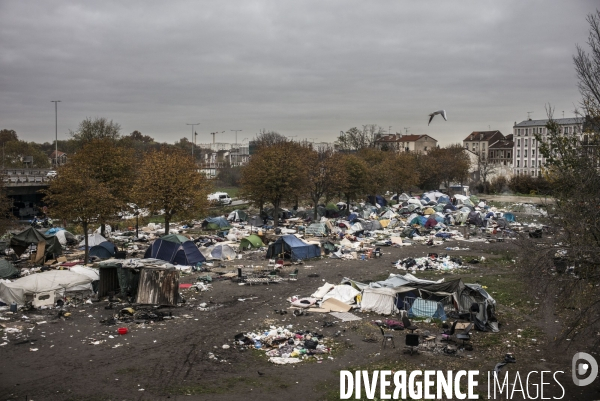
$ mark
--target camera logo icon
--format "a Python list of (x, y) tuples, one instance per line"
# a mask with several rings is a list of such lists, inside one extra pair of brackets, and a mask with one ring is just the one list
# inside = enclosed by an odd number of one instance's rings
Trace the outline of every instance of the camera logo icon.
[[(572, 360), (572, 378), (575, 385), (580, 386), (586, 386), (592, 383), (596, 378), (598, 374), (598, 365), (596, 361), (592, 356), (584, 352), (580, 352), (575, 354)], [(578, 378), (589, 374), (588, 378)]]

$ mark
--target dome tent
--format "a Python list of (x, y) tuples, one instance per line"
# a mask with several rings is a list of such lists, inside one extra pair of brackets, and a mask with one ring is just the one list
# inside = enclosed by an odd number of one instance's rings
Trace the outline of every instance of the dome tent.
[(320, 247), (317, 245), (309, 244), (305, 242), (293, 235), (284, 235), (269, 245), (266, 257), (271, 258), (277, 257), (282, 254), (287, 258), (299, 260), (313, 258), (321, 256)]
[(171, 234), (162, 237), (156, 240), (145, 252), (144, 258), (153, 258), (163, 260), (170, 263), (189, 266), (193, 266), (200, 262), (205, 262), (206, 260), (194, 243), (186, 237), (181, 235)]
[(240, 241), (239, 249), (242, 250), (247, 250), (253, 248), (259, 248), (265, 246), (261, 239), (258, 235), (253, 234), (249, 236), (244, 238)]

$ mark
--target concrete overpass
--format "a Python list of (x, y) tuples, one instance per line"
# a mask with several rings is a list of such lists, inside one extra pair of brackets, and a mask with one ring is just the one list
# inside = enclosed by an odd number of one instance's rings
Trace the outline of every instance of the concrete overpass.
[(47, 176), (50, 169), (7, 169), (1, 170), (4, 188), (9, 198), (13, 199), (13, 214), (17, 217), (27, 217), (37, 213), (42, 204), (43, 195), (39, 190), (47, 189), (51, 179)]

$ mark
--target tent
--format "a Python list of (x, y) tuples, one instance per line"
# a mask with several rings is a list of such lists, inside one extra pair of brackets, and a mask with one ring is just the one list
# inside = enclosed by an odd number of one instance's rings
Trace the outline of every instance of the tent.
[(18, 279), (12, 282), (4, 282), (0, 283), (0, 299), (4, 302), (8, 304), (15, 302), (20, 305), (24, 304), (36, 294), (49, 292), (92, 291), (91, 285), (92, 279), (84, 275), (66, 270), (50, 270), (50, 271), (34, 274)]
[(56, 238), (58, 238), (59, 241), (61, 245), (65, 246), (66, 245), (73, 245), (77, 244), (77, 240), (75, 236), (71, 233), (63, 229), (59, 231), (54, 234)]
[(230, 228), (229, 223), (224, 217), (216, 217), (212, 218), (206, 218), (202, 223), (202, 228), (208, 230), (217, 230), (226, 228)]
[(0, 279), (9, 279), (14, 277), (18, 277), (20, 273), (14, 266), (13, 263), (5, 259), (0, 259)]
[(308, 235), (320, 236), (324, 236), (328, 235), (329, 230), (326, 224), (322, 222), (317, 222), (319, 223), (313, 223), (308, 227), (306, 228), (305, 233)]
[(240, 241), (239, 249), (241, 250), (245, 250), (253, 248), (259, 248), (265, 246), (261, 239), (258, 235), (253, 234), (249, 236), (244, 238)]
[[(98, 233), (93, 233), (95, 234), (89, 234), (88, 237), (88, 247), (92, 247), (96, 245), (99, 245), (104, 242), (108, 242), (106, 241), (108, 240)], [(85, 239), (79, 243), (79, 247), (85, 246)]]
[(503, 217), (508, 222), (515, 222), (515, 215), (512, 213), (505, 213)]
[(236, 257), (236, 252), (227, 244), (217, 244), (206, 248), (202, 248), (201, 252), (207, 260), (232, 260)]
[(227, 220), (230, 221), (246, 221), (248, 217), (247, 213), (245, 211), (241, 210), (234, 210), (228, 215)]
[(55, 227), (48, 229), (45, 233), (45, 235), (54, 235), (60, 231), (66, 230), (64, 228), (60, 227)]
[(108, 259), (114, 256), (116, 249), (113, 243), (105, 241), (97, 245), (92, 246), (89, 251), (89, 257), (96, 257), (100, 259)]
[(25, 230), (13, 236), (10, 241), (10, 245), (18, 256), (22, 255), (31, 244), (37, 244), (45, 241), (45, 249), (44, 253), (46, 256), (51, 255), (62, 255), (62, 248), (58, 239), (54, 236), (47, 236), (32, 227), (30, 227)]
[(189, 266), (191, 265), (195, 265), (200, 262), (205, 262), (206, 260), (194, 243), (186, 237), (181, 235), (166, 235), (156, 240), (145, 252), (144, 258), (154, 258), (166, 261), (170, 263)]
[(81, 265), (75, 265), (68, 270), (80, 274), (84, 275), (92, 279), (92, 282), (91, 282), (94, 293), (97, 293), (99, 284), (100, 276), (99, 270), (97, 269)]
[(250, 226), (260, 227), (264, 225), (264, 223), (263, 219), (259, 216), (253, 216), (248, 220), (248, 224), (252, 225)]
[(320, 246), (309, 244), (305, 242), (293, 235), (284, 235), (269, 245), (266, 256), (268, 258), (272, 258), (277, 257), (282, 254), (287, 258), (296, 259), (298, 260), (318, 257), (321, 255)]
[(420, 298), (416, 298), (412, 304), (409, 310), (409, 317), (430, 318), (435, 318), (439, 319), (443, 321), (447, 320), (446, 313), (445, 315), (444, 309), (441, 303), (434, 301), (427, 300)]

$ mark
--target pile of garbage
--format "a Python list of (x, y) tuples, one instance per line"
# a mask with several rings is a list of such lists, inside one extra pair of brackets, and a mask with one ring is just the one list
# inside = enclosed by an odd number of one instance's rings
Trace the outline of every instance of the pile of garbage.
[(310, 358), (323, 359), (318, 356), (331, 353), (331, 347), (324, 344), (327, 340), (323, 335), (315, 332), (305, 331), (292, 331), (291, 325), (286, 328), (272, 326), (267, 330), (261, 332), (245, 333), (240, 333), (235, 336), (235, 345), (262, 350), (264, 350), (269, 357), (269, 361), (276, 364), (294, 364)]
[(422, 271), (427, 270), (441, 270), (446, 271), (461, 268), (465, 268), (461, 259), (457, 257), (451, 257), (447, 255), (438, 256), (437, 254), (433, 253), (426, 257), (416, 258), (406, 258), (398, 261), (394, 264), (398, 269), (415, 271), (418, 270)]

